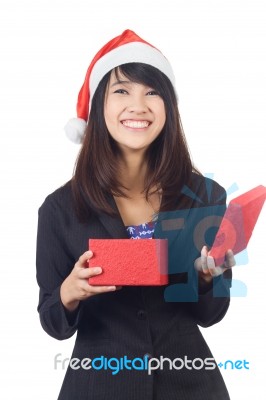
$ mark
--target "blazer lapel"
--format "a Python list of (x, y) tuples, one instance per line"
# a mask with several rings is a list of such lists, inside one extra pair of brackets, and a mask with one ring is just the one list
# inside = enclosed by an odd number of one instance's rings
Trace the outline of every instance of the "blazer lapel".
[(117, 216), (114, 217), (109, 215), (105, 213), (101, 213), (99, 214), (99, 218), (101, 222), (112, 238), (117, 239), (121, 238), (122, 239), (128, 239), (129, 237), (128, 235), (122, 219), (119, 213), (118, 209), (114, 200), (112, 196), (111, 195), (108, 199), (109, 204), (117, 211)]

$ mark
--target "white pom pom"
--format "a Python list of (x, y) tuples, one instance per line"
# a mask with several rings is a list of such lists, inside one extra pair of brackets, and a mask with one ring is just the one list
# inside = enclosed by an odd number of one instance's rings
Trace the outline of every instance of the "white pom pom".
[(80, 118), (71, 118), (65, 126), (64, 129), (67, 137), (73, 142), (78, 144), (82, 143), (84, 135), (85, 130), (87, 125), (85, 121), (86, 120), (84, 120)]

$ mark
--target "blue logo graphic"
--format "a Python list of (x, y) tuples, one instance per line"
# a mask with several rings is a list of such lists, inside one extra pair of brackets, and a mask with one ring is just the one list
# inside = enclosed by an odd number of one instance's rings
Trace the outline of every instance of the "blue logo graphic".
[[(238, 189), (237, 185), (234, 183), (213, 202), (212, 197), (212, 192), (214, 184), (212, 177), (212, 173), (205, 177), (206, 199), (199, 198), (189, 187), (185, 186), (182, 192), (190, 198), (203, 206), (181, 210), (159, 213), (154, 236), (155, 237), (168, 239), (168, 270), (171, 284), (165, 288), (164, 297), (166, 302), (198, 302), (198, 274), (195, 270), (194, 263), (199, 256), (201, 249), (206, 244), (210, 250), (226, 209), (226, 205), (224, 203), (225, 197)], [(247, 294), (247, 288), (244, 282), (234, 279), (232, 280), (226, 279), (223, 274), (213, 278), (213, 297), (245, 297)], [(236, 264), (244, 265), (248, 263), (247, 250), (235, 255)]]

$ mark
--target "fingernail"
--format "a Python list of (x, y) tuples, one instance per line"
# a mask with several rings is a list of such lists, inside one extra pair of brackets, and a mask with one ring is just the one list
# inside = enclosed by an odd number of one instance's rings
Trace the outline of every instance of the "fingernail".
[(110, 286), (106, 288), (110, 291), (115, 291), (116, 290), (116, 286)]

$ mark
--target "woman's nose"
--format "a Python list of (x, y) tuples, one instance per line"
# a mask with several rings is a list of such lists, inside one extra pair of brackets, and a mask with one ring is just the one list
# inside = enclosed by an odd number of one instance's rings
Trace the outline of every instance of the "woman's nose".
[(132, 96), (128, 104), (127, 108), (129, 112), (142, 113), (144, 113), (148, 111), (148, 108), (145, 96)]

